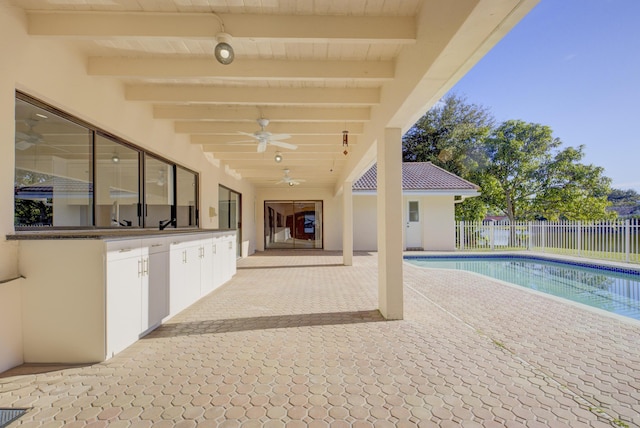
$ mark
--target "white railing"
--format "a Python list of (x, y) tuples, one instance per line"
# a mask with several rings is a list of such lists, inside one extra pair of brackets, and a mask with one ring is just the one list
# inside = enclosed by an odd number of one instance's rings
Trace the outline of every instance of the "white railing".
[(492, 221), (484, 222), (456, 222), (456, 248), (460, 250), (527, 250), (632, 263), (640, 263), (640, 219), (593, 222), (518, 222), (512, 224)]

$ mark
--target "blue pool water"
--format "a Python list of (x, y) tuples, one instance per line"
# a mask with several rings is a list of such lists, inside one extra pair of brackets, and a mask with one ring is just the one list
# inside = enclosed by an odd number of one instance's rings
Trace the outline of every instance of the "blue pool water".
[(421, 267), (466, 270), (563, 298), (621, 315), (640, 320), (640, 270), (610, 267), (588, 263), (560, 262), (541, 258), (515, 255), (509, 256), (405, 256), (406, 261)]

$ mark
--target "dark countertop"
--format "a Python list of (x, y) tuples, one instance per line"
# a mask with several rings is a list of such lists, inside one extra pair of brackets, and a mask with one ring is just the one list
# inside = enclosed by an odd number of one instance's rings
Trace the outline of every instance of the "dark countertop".
[(16, 231), (15, 234), (5, 236), (7, 240), (56, 240), (79, 239), (111, 240), (165, 236), (189, 234), (195, 234), (219, 232), (235, 232), (235, 229), (199, 229), (195, 228), (173, 229), (166, 229), (161, 231), (156, 229), (131, 229), (117, 228), (115, 229), (67, 230), (46, 230)]

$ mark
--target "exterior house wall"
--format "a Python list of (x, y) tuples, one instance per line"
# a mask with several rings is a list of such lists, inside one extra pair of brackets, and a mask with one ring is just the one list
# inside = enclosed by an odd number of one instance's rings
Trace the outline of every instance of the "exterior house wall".
[[(420, 217), (422, 224), (422, 246), (424, 250), (441, 251), (447, 251), (455, 249), (455, 219), (454, 196), (431, 195), (427, 196), (405, 196), (403, 198), (403, 217), (406, 222), (408, 201), (419, 200), (420, 208)], [(377, 232), (376, 223), (377, 213), (376, 206), (378, 198), (374, 195), (354, 195), (353, 211), (354, 215), (354, 251), (377, 251)]]
[[(155, 120), (150, 106), (125, 101), (124, 86), (113, 81), (86, 75), (86, 57), (61, 43), (28, 36), (23, 12), (8, 6), (0, 14), (0, 56), (3, 60), (0, 66), (0, 129), (0, 242), (0, 281), (18, 276), (18, 242), (4, 240), (4, 236), (14, 233), (14, 196), (13, 191), (15, 160), (14, 145), (15, 121), (15, 89), (20, 90), (140, 147), (151, 151), (200, 173), (200, 224), (203, 229), (218, 228), (218, 217), (209, 217), (209, 207), (218, 207), (218, 185), (222, 184), (242, 194), (243, 206), (243, 238), (250, 254), (255, 250), (254, 189), (250, 183), (236, 178), (232, 172), (228, 172), (214, 159), (208, 159), (198, 145), (192, 145), (186, 135), (175, 134), (172, 121)], [(20, 281), (0, 285), (0, 326), (12, 326), (8, 334), (4, 327), (0, 327), (0, 372), (22, 363), (21, 322), (14, 309), (21, 307)]]
[(358, 195), (354, 194), (353, 199), (353, 246), (355, 251), (377, 251), (377, 199), (376, 195)]
[(455, 211), (454, 196), (446, 196), (435, 196), (423, 197), (422, 219), (423, 223), (423, 247), (425, 251), (451, 251), (455, 249)]

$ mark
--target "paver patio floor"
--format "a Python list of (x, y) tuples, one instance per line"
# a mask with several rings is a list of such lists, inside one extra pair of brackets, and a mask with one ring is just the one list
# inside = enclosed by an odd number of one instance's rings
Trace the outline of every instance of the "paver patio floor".
[(405, 320), (385, 321), (377, 310), (377, 255), (357, 253), (353, 266), (344, 267), (340, 253), (313, 251), (271, 251), (240, 260), (236, 277), (115, 357), (103, 363), (64, 369), (23, 366), (0, 376), (0, 407), (29, 408), (27, 413), (10, 427), (108, 426), (163, 427), (258, 427), (549, 426), (640, 426), (640, 323), (615, 318), (465, 272), (425, 270), (405, 263)]

